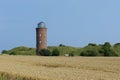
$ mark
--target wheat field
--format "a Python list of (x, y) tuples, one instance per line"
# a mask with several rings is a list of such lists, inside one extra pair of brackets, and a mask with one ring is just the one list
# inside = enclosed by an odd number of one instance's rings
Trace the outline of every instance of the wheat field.
[(31, 56), (0, 56), (0, 76), (7, 78), (5, 79), (8, 80), (120, 80), (120, 58), (118, 57), (49, 57)]

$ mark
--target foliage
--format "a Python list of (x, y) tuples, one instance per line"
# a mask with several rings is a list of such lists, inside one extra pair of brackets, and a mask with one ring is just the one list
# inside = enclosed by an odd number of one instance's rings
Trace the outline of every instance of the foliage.
[(84, 51), (80, 53), (80, 56), (98, 56), (98, 53), (93, 50), (86, 50), (88, 51)]
[[(57, 56), (59, 55), (60, 56), (65, 56), (63, 55), (68, 54), (71, 56), (80, 56), (78, 55), (85, 56), (83, 55), (88, 56), (120, 56), (120, 43), (115, 43), (117, 44), (112, 45), (108, 42), (103, 43), (105, 44), (98, 44), (98, 45), (94, 43), (89, 43), (87, 46), (80, 48), (68, 46), (66, 46), (62, 44), (61, 44), (58, 46), (48, 46), (48, 50), (47, 51), (45, 50), (42, 51), (41, 54), (47, 56), (54, 56), (52, 55)], [(17, 55), (36, 55), (36, 50), (35, 48), (31, 48), (23, 46), (19, 46), (21, 47), (17, 47), (10, 50), (4, 50), (3, 49), (2, 54)], [(46, 54), (43, 54), (44, 53)]]
[(16, 55), (16, 53), (14, 52), (10, 52), (9, 55)]
[(58, 49), (54, 49), (52, 52), (52, 56), (59, 56), (60, 54)]
[[(36, 49), (34, 48), (30, 48), (23, 46), (19, 46), (21, 47), (17, 47), (7, 51), (8, 52), (4, 54), (15, 55), (35, 55), (36, 53)], [(2, 52), (2, 54), (3, 54), (3, 53)]]
[(79, 48), (68, 46), (61, 46), (63, 47), (55, 46), (48, 46), (48, 50), (49, 48), (50, 52), (54, 52), (52, 51), (56, 49), (59, 51), (60, 56), (64, 56), (66, 54), (73, 52), (76, 54), (74, 55), (79, 55), (80, 51), (81, 53), (81, 48)]
[(116, 52), (119, 57), (120, 55), (120, 43), (115, 43), (117, 44), (114, 44), (113, 48), (115, 52)]
[(98, 46), (94, 43), (89, 43), (88, 46)]
[(113, 45), (115, 46), (119, 46), (120, 44), (120, 43), (116, 43), (116, 44)]
[(42, 56), (51, 56), (51, 52), (47, 49), (43, 49), (41, 50), (40, 50), (39, 54)]
[(7, 50), (3, 50), (2, 53), (3, 54), (7, 54), (9, 52)]
[(74, 52), (72, 52), (68, 54), (70, 55), (68, 56), (74, 56)]
[(103, 50), (104, 56), (118, 56), (114, 50), (112, 49), (111, 48), (111, 44), (109, 42), (105, 42), (105, 44), (103, 46)]

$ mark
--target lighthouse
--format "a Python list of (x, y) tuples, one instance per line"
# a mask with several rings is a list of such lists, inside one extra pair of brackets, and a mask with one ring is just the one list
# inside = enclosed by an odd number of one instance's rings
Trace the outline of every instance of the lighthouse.
[(40, 55), (39, 51), (40, 53), (40, 50), (45, 49), (47, 49), (47, 30), (46, 26), (44, 22), (39, 22), (36, 29), (36, 55)]

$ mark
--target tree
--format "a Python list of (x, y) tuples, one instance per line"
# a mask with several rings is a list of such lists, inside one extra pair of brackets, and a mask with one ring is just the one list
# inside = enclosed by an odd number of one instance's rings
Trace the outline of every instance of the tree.
[(109, 42), (105, 42), (103, 46), (103, 50), (104, 56), (118, 56), (115, 51), (111, 48), (111, 44)]
[(54, 49), (52, 52), (52, 56), (59, 56), (60, 54), (58, 50), (59, 49)]
[(43, 49), (41, 50), (40, 50), (39, 54), (42, 56), (51, 56), (51, 52), (47, 49)]
[(3, 54), (7, 54), (9, 52), (7, 50), (3, 50), (2, 53)]
[(109, 42), (105, 42), (103, 46), (104, 48), (109, 49), (111, 48), (111, 44)]
[(65, 47), (65, 45), (61, 44), (60, 43), (59, 47)]
[(105, 42), (103, 46), (104, 53), (103, 51), (104, 55), (105, 56), (109, 56), (111, 45), (109, 42)]

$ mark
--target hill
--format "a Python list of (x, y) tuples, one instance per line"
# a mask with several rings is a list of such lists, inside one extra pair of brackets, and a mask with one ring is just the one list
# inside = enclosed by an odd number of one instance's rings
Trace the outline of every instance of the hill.
[[(64, 56), (66, 54), (72, 54), (74, 56), (80, 56), (78, 55), (85, 56), (120, 56), (120, 43), (115, 43), (117, 44), (112, 45), (108, 42), (103, 43), (105, 44), (100, 44), (98, 45), (93, 43), (89, 43), (87, 46), (80, 48), (68, 46), (62, 46), (64, 45), (60, 46), (61, 45), (57, 46), (48, 46), (48, 49), (52, 54), (53, 50), (57, 49), (59, 51), (60, 55), (60, 56)], [(20, 47), (16, 47), (10, 50), (4, 50), (3, 49), (2, 54), (17, 55), (36, 55), (36, 50), (35, 48), (31, 48), (23, 46), (18, 46)]]
[[(17, 55), (36, 55), (36, 49), (35, 48), (31, 48), (24, 46), (18, 46), (20, 47), (16, 47), (10, 50), (3, 50), (2, 53), (4, 54)], [(49, 45), (48, 50), (50, 50), (51, 53), (54, 49), (57, 49), (60, 53), (61, 56), (65, 54), (68, 54), (72, 52), (77, 53), (74, 55), (78, 55), (79, 54), (78, 50), (79, 52), (80, 48), (73, 47), (67, 46), (60, 46), (62, 47), (56, 46), (50, 46)]]
[(16, 55), (35, 55), (36, 53), (35, 54), (36, 50), (35, 48), (31, 48), (24, 46), (18, 46), (20, 47), (16, 47), (12, 49), (7, 51), (8, 50), (3, 50), (2, 52), (3, 54)]

